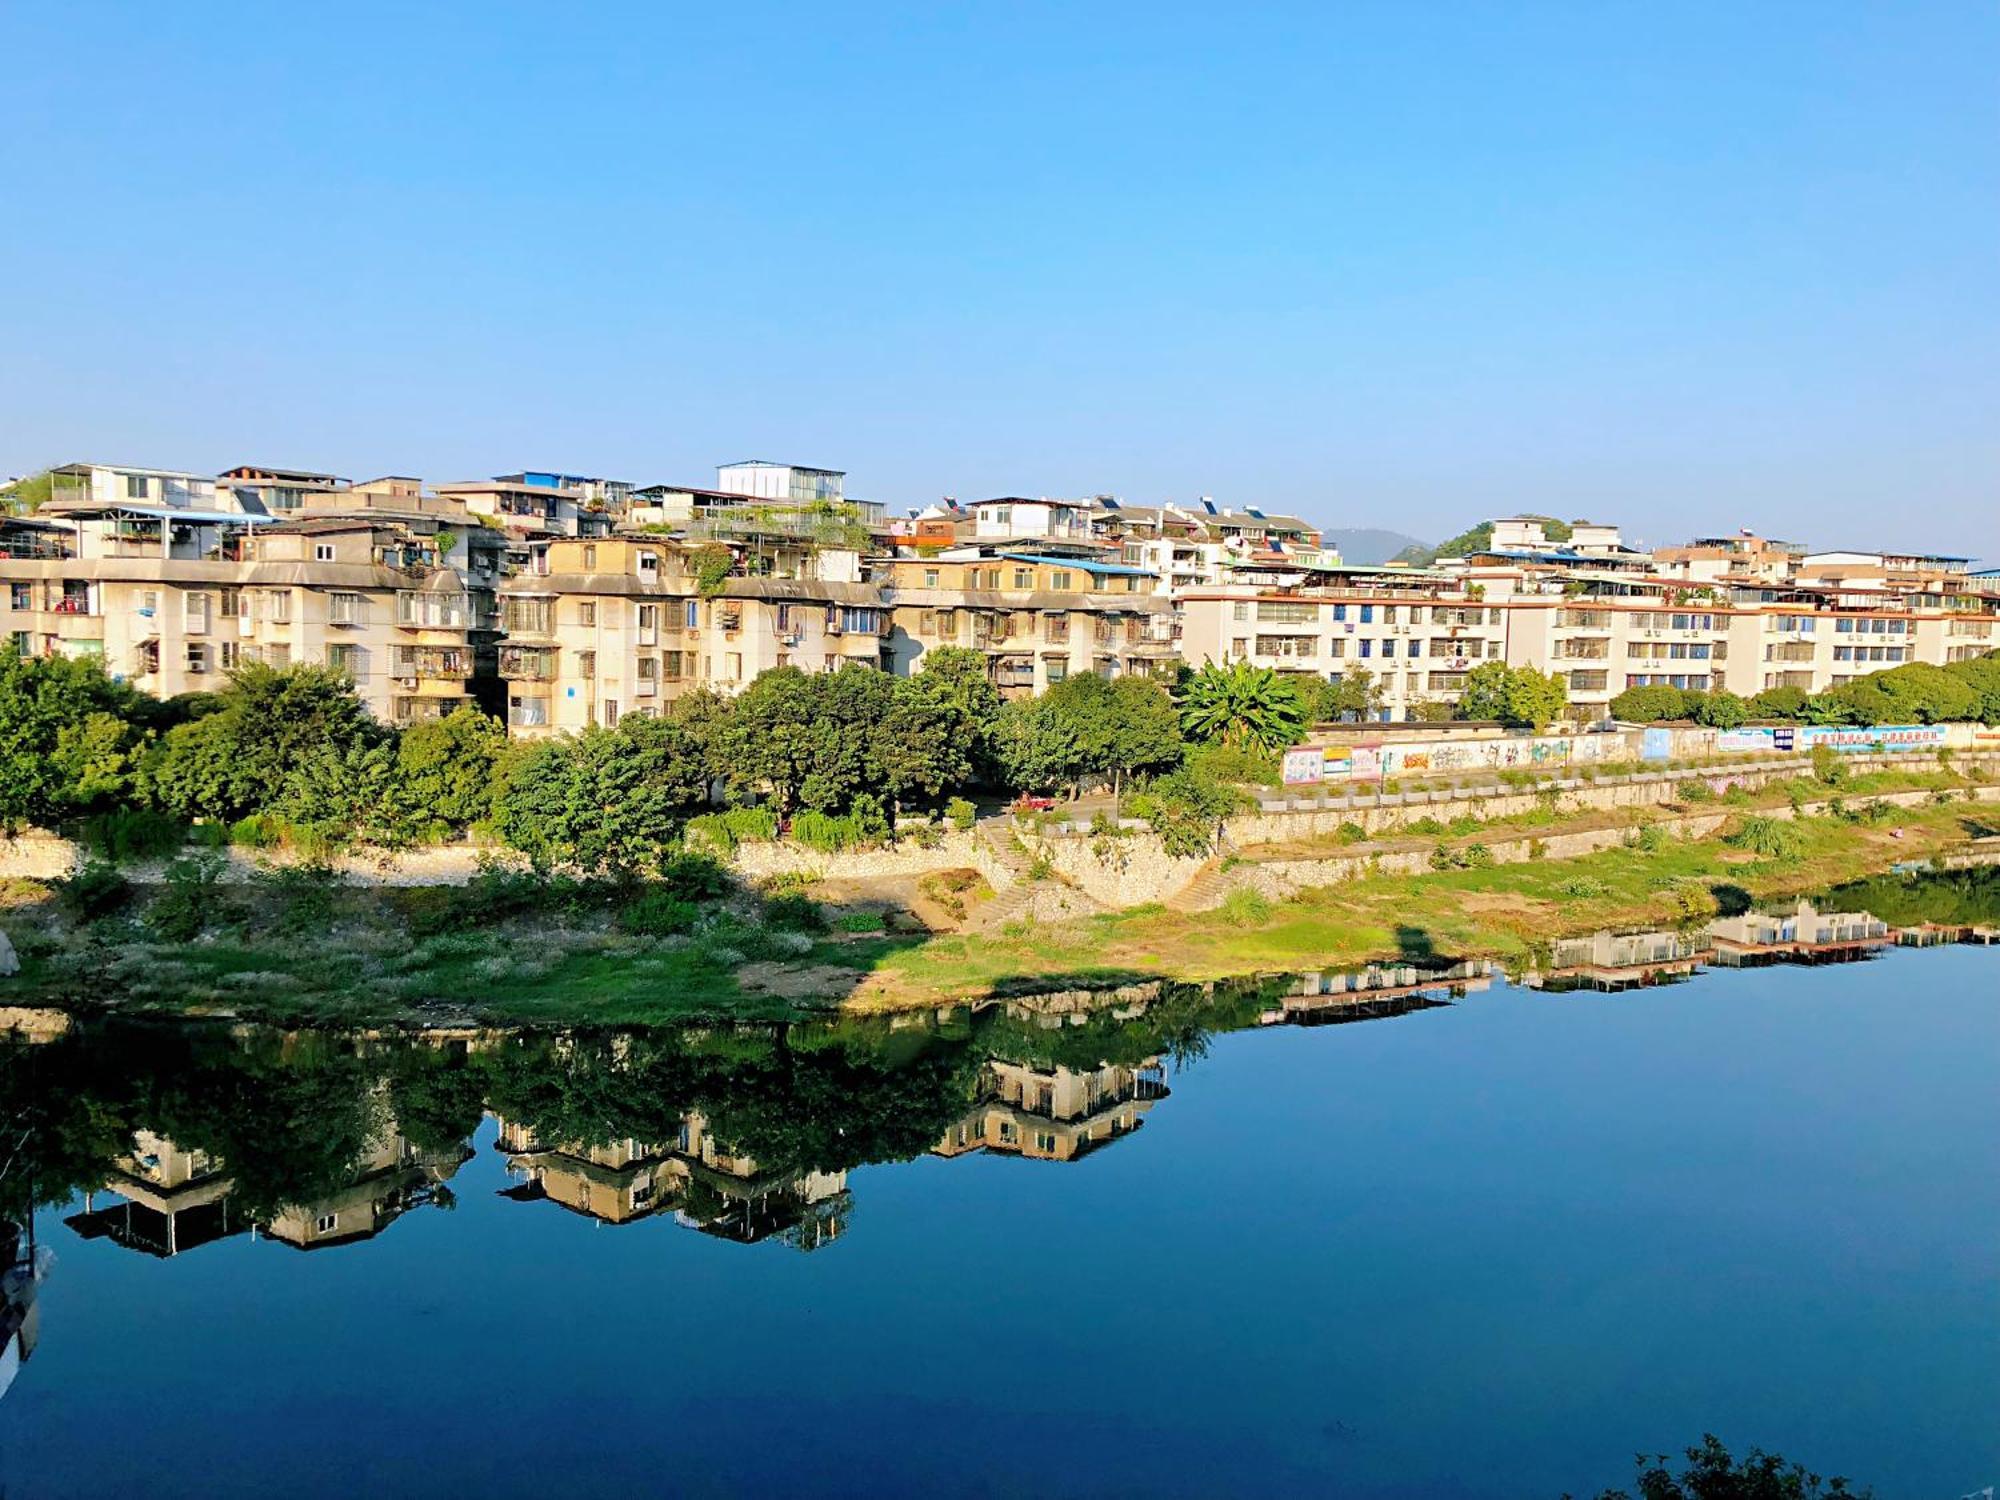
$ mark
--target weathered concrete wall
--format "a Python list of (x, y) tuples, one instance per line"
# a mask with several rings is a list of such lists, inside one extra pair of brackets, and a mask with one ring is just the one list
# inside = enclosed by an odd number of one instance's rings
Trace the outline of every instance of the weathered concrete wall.
[(1187, 886), (1207, 863), (1204, 859), (1177, 858), (1167, 854), (1154, 834), (1147, 832), (1118, 836), (1043, 838), (1024, 834), (1024, 841), (1046, 858), (1058, 879), (1070, 883), (1104, 907), (1123, 908), (1164, 901)]
[(992, 848), (979, 832), (951, 830), (930, 848), (907, 839), (892, 847), (824, 853), (789, 842), (748, 842), (741, 844), (730, 862), (740, 875), (753, 880), (788, 874), (801, 874), (816, 879), (912, 878), (952, 869), (977, 869), (999, 890), (1012, 885), (1014, 876), (995, 858)]
[[(1202, 889), (1202, 898), (1188, 904), (1197, 910), (1218, 907), (1233, 889), (1248, 888), (1277, 900), (1375, 872), (1391, 874), (1423, 874), (1431, 871), (1431, 849), (1427, 848), (1313, 859), (1248, 862), (1230, 868)], [(1549, 835), (1525, 832), (1481, 839), (1497, 864), (1524, 862), (1536, 857), (1535, 846), (1541, 845), (1541, 859), (1571, 859), (1623, 846), (1633, 831), (1629, 826)], [(1649, 820), (1647, 826), (1663, 827), (1678, 839), (1706, 839), (1721, 830), (1740, 809), (1728, 809)], [(1933, 795), (1927, 790), (1882, 793), (1859, 799), (1903, 806), (1921, 805)], [(1983, 802), (2000, 801), (2000, 785), (1969, 789), (1968, 796)], [(1802, 804), (1800, 815), (1824, 813), (1836, 798)], [(1787, 806), (1761, 810), (1761, 815), (1788, 820), (1796, 814)]]
[[(414, 886), (464, 883), (487, 864), (524, 868), (527, 861), (512, 851), (455, 844), (394, 854), (343, 855), (328, 862), (354, 884)], [(11, 839), (0, 839), (0, 878), (51, 880), (66, 878), (88, 861), (88, 851), (76, 842), (38, 830), (28, 830)], [(264, 869), (298, 862), (285, 852), (231, 848), (214, 851), (225, 860), (224, 883), (246, 883)], [(129, 861), (121, 867), (129, 880), (142, 884), (162, 881), (166, 860)]]

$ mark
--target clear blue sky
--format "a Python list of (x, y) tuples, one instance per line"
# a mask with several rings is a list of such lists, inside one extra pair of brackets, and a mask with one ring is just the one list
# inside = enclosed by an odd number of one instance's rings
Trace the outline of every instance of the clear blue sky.
[(0, 473), (81, 457), (211, 471), (237, 461), (450, 479), (537, 465), (697, 483), (719, 462), (753, 455), (848, 468), (852, 492), (903, 506), (950, 494), (1094, 492), (1284, 506), (1330, 525), (1387, 525), (1433, 538), (1521, 507), (1620, 520), (1650, 542), (1741, 524), (1828, 545), (1896, 541), (2000, 559), (2000, 8), (1965, 3), (1110, 5), (43, 5), (0, 2)]

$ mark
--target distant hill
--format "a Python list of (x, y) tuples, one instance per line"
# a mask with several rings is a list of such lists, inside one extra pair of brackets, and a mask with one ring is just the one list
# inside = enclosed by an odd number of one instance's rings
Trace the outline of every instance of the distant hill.
[(1366, 566), (1385, 562), (1407, 548), (1425, 549), (1426, 544), (1411, 536), (1391, 530), (1364, 528), (1326, 530), (1323, 534), (1325, 543), (1337, 548), (1345, 562)]

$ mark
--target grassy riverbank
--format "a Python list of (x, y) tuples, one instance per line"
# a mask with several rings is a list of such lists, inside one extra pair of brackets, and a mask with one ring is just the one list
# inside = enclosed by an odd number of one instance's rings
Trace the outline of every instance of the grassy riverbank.
[(473, 1019), (490, 1022), (622, 1024), (701, 1018), (785, 1019), (837, 1009), (890, 1011), (1016, 989), (1153, 977), (1188, 980), (1349, 965), (1387, 958), (1487, 957), (1523, 963), (1555, 937), (1601, 929), (1676, 925), (1875, 872), (1996, 831), (2000, 810), (1957, 799), (1772, 822), (1751, 808), (1735, 813), (1720, 837), (1684, 841), (1636, 820), (1624, 846), (1584, 857), (1356, 878), (1277, 902), (1240, 890), (1216, 911), (1183, 913), (1152, 907), (987, 934), (925, 931), (893, 911), (833, 913), (795, 892), (664, 904), (646, 893), (567, 882), (494, 881), (465, 888), (391, 891), (284, 877), (253, 887), (213, 887), (198, 894), (192, 936), (170, 936), (161, 914), (169, 893), (127, 894), (92, 914), (75, 893), (16, 881), (0, 915), (22, 953), (23, 973), (0, 983), (0, 1002), (298, 1021), (380, 1022)]
[(1795, 847), (1770, 856), (1722, 837), (1686, 841), (1635, 830), (1632, 844), (1578, 858), (1358, 879), (1320, 888), (1280, 903), (1242, 892), (1216, 910), (1186, 913), (1148, 907), (993, 937), (955, 934), (885, 955), (848, 1001), (854, 1008), (902, 1008), (968, 992), (1069, 981), (1094, 982), (1142, 974), (1197, 981), (1256, 971), (1334, 968), (1393, 958), (1489, 957), (1508, 963), (1525, 962), (1554, 938), (1612, 928), (1669, 927), (1742, 909), (1751, 903), (1819, 890), (2000, 831), (2000, 810), (1956, 802), (1899, 809), (1878, 821), (1831, 816), (1803, 818), (1780, 826), (1796, 831)]

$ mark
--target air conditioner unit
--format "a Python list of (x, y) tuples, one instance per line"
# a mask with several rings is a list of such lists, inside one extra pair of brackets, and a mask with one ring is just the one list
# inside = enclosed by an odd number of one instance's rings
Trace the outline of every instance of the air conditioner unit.
[(415, 691), (419, 684), (419, 680), (415, 675), (396, 678), (396, 685), (407, 691)]

